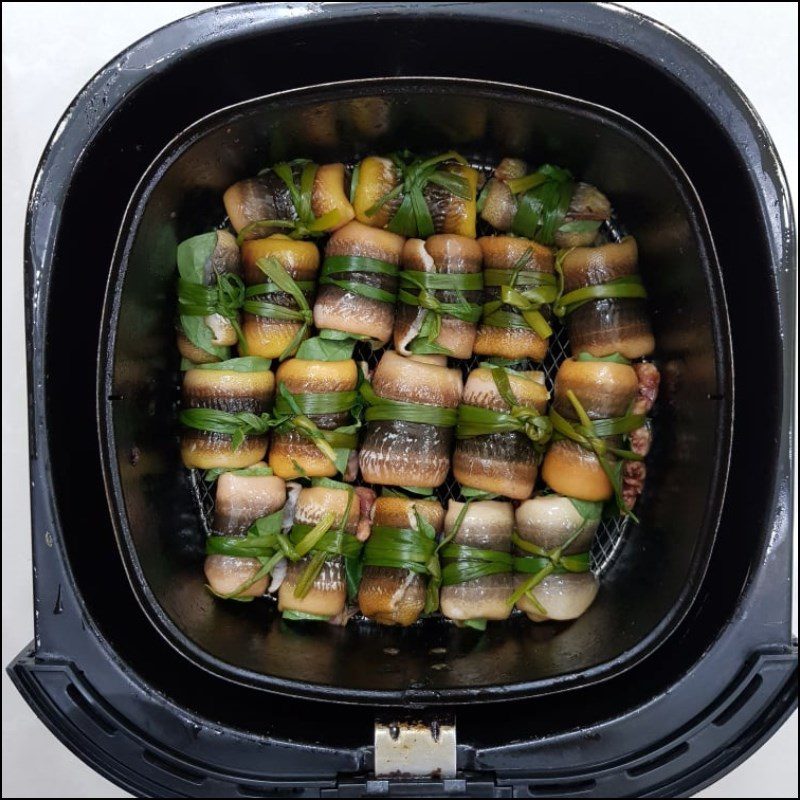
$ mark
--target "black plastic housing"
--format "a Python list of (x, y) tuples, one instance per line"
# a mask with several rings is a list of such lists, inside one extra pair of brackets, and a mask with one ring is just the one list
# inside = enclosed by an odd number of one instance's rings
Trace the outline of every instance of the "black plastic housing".
[[(623, 9), (585, 4), (358, 4), (350, 5), (237, 5), (218, 8), (171, 25), (130, 48), (94, 78), (71, 107), (43, 157), (31, 197), (26, 242), (33, 530), (37, 616), (36, 643), (9, 668), (14, 681), (49, 727), (94, 767), (135, 793), (159, 796), (262, 796), (284, 789), (314, 797), (404, 792), (512, 796), (688, 795), (730, 769), (770, 735), (796, 704), (796, 649), (790, 634), (791, 499), (795, 232), (781, 168), (759, 119), (733, 84), (706, 56), (665, 29)], [(729, 315), (731, 343), (733, 390), (709, 371), (702, 378), (720, 394), (697, 408), (733, 406), (728, 488), (704, 579), (687, 614), (656, 651), (622, 674), (602, 682), (505, 703), (476, 691), (450, 698), (458, 723), (458, 779), (409, 785), (373, 780), (371, 742), (375, 716), (437, 715), (437, 696), (422, 690), (380, 708), (373, 700), (348, 706), (266, 692), (214, 676), (182, 656), (157, 633), (130, 589), (114, 540), (96, 443), (95, 372), (103, 295), (118, 231), (137, 183), (163, 147), (195, 121), (223, 107), (283, 89), (318, 84), (321, 76), (328, 81), (404, 75), (441, 76), (520, 84), (582, 98), (625, 114), (665, 144), (686, 172), (701, 199), (717, 250)], [(138, 310), (144, 325), (162, 326), (166, 296)], [(658, 311), (656, 328), (667, 332), (683, 306), (676, 304)], [(148, 447), (126, 453), (141, 471), (165, 469), (142, 461)], [(703, 335), (707, 321), (682, 333)], [(169, 440), (157, 458), (173, 458)], [(625, 223), (642, 236), (626, 209)], [(646, 514), (658, 511), (652, 497)]]

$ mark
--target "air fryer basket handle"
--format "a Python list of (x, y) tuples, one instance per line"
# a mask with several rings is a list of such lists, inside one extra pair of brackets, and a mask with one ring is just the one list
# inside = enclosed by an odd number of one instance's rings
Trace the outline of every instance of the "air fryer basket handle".
[[(247, 777), (213, 771), (176, 750), (165, 750), (164, 741), (189, 741), (196, 736), (201, 724), (181, 715), (184, 730), (157, 741), (100, 695), (77, 665), (62, 660), (36, 658), (32, 643), (7, 667), (11, 679), (34, 711), (62, 742), (97, 771), (137, 796), (164, 797), (199, 796), (265, 796), (289, 789), (303, 789), (304, 796), (335, 797), (407, 795), (410, 789), (418, 796), (454, 796), (513, 797), (536, 796), (689, 796), (743, 761), (777, 730), (797, 706), (797, 643), (790, 647), (768, 648), (753, 654), (734, 681), (688, 726), (665, 735), (658, 746), (643, 753), (633, 753), (610, 768), (577, 776), (569, 771), (521, 777), (495, 769), (491, 755), (466, 746), (457, 747), (457, 772), (451, 777), (374, 776), (374, 749), (365, 745), (350, 772), (339, 772), (336, 778), (279, 780), (275, 774)], [(155, 693), (142, 694), (139, 700), (146, 705), (160, 702)]]

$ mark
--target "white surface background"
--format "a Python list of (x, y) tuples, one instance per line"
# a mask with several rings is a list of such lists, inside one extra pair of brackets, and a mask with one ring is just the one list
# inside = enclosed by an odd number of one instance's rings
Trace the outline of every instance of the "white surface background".
[[(122, 49), (159, 26), (214, 4), (210, 3), (3, 3), (3, 268), (2, 272), (3, 412), (3, 498), (2, 521), (4, 539), (2, 667), (32, 639), (32, 620), (26, 426), (27, 420), (24, 346), (22, 248), (26, 198), (38, 159), (62, 112), (87, 80)], [(624, 3), (674, 28), (710, 54), (742, 88), (766, 123), (785, 165), (794, 199), (797, 204), (797, 39), (798, 11), (796, 3), (678, 3)], [(34, 716), (3, 674), (2, 700), (3, 722), (3, 797), (127, 797), (125, 793), (89, 769), (57, 741)], [(750, 760), (703, 793), (702, 797), (798, 797), (797, 713), (776, 736)]]

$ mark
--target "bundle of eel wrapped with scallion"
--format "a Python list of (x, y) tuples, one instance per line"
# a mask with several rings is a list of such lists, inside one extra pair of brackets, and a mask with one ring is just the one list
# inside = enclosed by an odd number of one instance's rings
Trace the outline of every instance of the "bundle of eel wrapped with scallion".
[(465, 360), (471, 356), (476, 333), (476, 324), (481, 314), (481, 295), (483, 287), (482, 258), (481, 248), (473, 239), (453, 234), (432, 235), (428, 240), (410, 239), (406, 241), (402, 256), (402, 270), (399, 276), (399, 300), (394, 331), (394, 348), (403, 355), (420, 354), (441, 354)]
[(462, 486), (519, 500), (530, 497), (537, 477), (538, 465), (553, 428), (545, 412), (549, 394), (544, 384), (544, 373), (536, 371), (516, 371), (486, 364), (472, 371), (467, 378), (459, 411), (453, 460), (453, 474)]
[(177, 249), (178, 277), (178, 317), (177, 342), (180, 355), (192, 363), (207, 363), (220, 361), (230, 357), (230, 346), (237, 343), (239, 331), (239, 308), (243, 299), (244, 289), (240, 275), (240, 253), (234, 237), (228, 231), (218, 230), (192, 237), (180, 243)]
[(353, 174), (351, 193), (356, 219), (367, 225), (387, 229), (403, 236), (426, 238), (436, 233), (449, 233), (476, 238), (476, 197), (479, 175), (458, 153), (449, 152), (429, 158), (414, 158), (410, 153), (398, 153), (387, 157), (369, 156), (360, 162)]
[(404, 240), (400, 235), (370, 227), (354, 221), (334, 233), (327, 242), (314, 311), (314, 324), (322, 331), (332, 331), (359, 339), (368, 339), (377, 347), (383, 346), (391, 337), (394, 321), (397, 292), (397, 278)]
[(276, 234), (266, 238), (244, 241), (241, 248), (246, 288), (243, 306), (243, 332), (248, 354), (282, 359), (294, 354), (300, 344), (306, 337), (312, 321), (311, 305), (315, 290), (315, 280), (319, 264), (319, 251), (314, 243), (294, 240), (283, 234)]
[(444, 511), (440, 503), (433, 499), (414, 499), (390, 494), (379, 497), (375, 502), (370, 536), (365, 545), (363, 556), (363, 571), (358, 593), (359, 608), (365, 616), (381, 624), (407, 626), (417, 621), (423, 611), (434, 611), (438, 605), (435, 587), (430, 587), (428, 582), (438, 580), (439, 566), (437, 551), (437, 537), (441, 532), (444, 519)]
[(640, 456), (624, 446), (623, 437), (644, 425), (645, 416), (628, 412), (636, 394), (638, 384), (636, 372), (627, 360), (617, 355), (601, 359), (582, 353), (563, 362), (558, 370), (554, 387), (554, 401), (550, 411), (550, 418), (553, 424), (553, 439), (544, 459), (541, 476), (550, 488), (562, 495), (588, 501), (604, 501), (614, 497), (621, 513), (627, 513), (628, 509), (623, 499), (618, 465), (620, 460), (640, 460)]
[(552, 250), (529, 239), (507, 236), (493, 236), (479, 238), (484, 262), (484, 306), (474, 345), (474, 353), (515, 362), (530, 358), (537, 362), (544, 360), (552, 330), (549, 323), (550, 305), (558, 297), (557, 282), (554, 274), (555, 260)]
[(332, 341), (315, 337), (304, 342), (298, 351), (298, 357), (282, 362), (276, 373), (277, 388), (274, 415), (274, 428), (268, 462), (276, 474), (284, 478), (311, 477), (332, 477), (339, 473), (349, 481), (355, 478), (357, 470), (356, 446), (359, 424), (360, 397), (357, 391), (359, 370), (352, 357), (353, 341)]
[(635, 239), (629, 236), (616, 243), (612, 242), (593, 247), (575, 247), (559, 254), (558, 264), (563, 276), (563, 293), (554, 307), (555, 314), (566, 317), (572, 352), (586, 352), (601, 357), (617, 353), (629, 359), (636, 359), (651, 354), (655, 345), (650, 325), (646, 301), (646, 293), (637, 269), (638, 251)]
[(514, 512), (511, 503), (487, 500), (460, 502), (450, 500), (444, 525), (444, 542), (439, 551), (442, 562), (440, 604), (442, 614), (460, 624), (484, 630), (487, 620), (505, 620), (510, 614), (513, 606), (508, 602), (513, 590), (511, 544), (514, 521)]
[[(267, 542), (265, 530), (251, 529), (257, 521), (267, 522), (266, 518), (273, 516), (273, 522), (279, 523), (286, 497), (286, 487), (283, 479), (276, 477), (264, 462), (258, 462), (251, 467), (223, 472), (217, 478), (214, 514), (211, 524), (212, 534), (207, 541), (204, 571), (211, 592), (224, 599), (241, 599), (261, 596), (268, 590), (270, 570), (282, 557), (274, 540)], [(276, 532), (281, 525), (276, 524)]]
[(480, 217), (497, 230), (534, 240), (544, 245), (565, 248), (593, 244), (602, 223), (611, 216), (611, 207), (607, 198), (595, 187), (587, 183), (575, 182), (569, 171), (547, 163), (532, 173), (528, 173), (528, 164), (518, 159), (505, 158), (500, 163), (482, 191), (479, 201)]
[(516, 510), (516, 526), (514, 536), (514, 592), (510, 600), (533, 621), (556, 620), (560, 621), (574, 619), (583, 614), (593, 601), (598, 591), (598, 580), (590, 570), (589, 549), (601, 518), (602, 504), (551, 494), (536, 497), (522, 503)]
[(233, 469), (251, 466), (265, 457), (268, 443), (269, 416), (274, 390), (274, 377), (268, 360), (258, 357), (242, 357), (215, 363), (199, 365), (188, 370), (183, 378), (182, 397), (183, 409), (178, 416), (183, 428), (181, 436), (181, 454), (186, 467), (203, 469), (222, 468)]
[(223, 200), (228, 217), (238, 236), (239, 241), (261, 238), (276, 233), (288, 233), (294, 238), (306, 238), (335, 230), (353, 219), (354, 212), (345, 192), (346, 169), (342, 163), (318, 165), (306, 159), (298, 159), (287, 163), (280, 163), (262, 171), (258, 176), (238, 181), (226, 190)]
[(294, 512), (294, 521), (289, 537), (299, 559), (290, 563), (278, 593), (278, 607), (286, 619), (329, 621), (343, 614), (348, 596), (356, 598), (362, 543), (369, 534), (369, 505), (364, 503), (358, 493), (366, 491), (321, 477), (299, 491)]
[(376, 367), (371, 382), (362, 384), (361, 393), (367, 407), (365, 412), (366, 432), (359, 454), (359, 462), (363, 478), (368, 483), (427, 489), (438, 487), (446, 479), (450, 464), (450, 448), (463, 386), (460, 370), (424, 360), (438, 358), (433, 356), (404, 357), (392, 351), (386, 351)]

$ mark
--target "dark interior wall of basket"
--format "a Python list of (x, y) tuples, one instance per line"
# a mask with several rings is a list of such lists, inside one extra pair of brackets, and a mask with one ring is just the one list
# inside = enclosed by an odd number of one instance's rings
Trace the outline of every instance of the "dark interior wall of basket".
[[(259, 693), (215, 681), (186, 662), (153, 631), (128, 588), (113, 540), (95, 448), (94, 399), (92, 395), (100, 311), (108, 260), (125, 206), (139, 176), (162, 147), (187, 124), (218, 107), (293, 84), (385, 73), (384, 63), (404, 63), (406, 73), (459, 74), (533, 85), (598, 101), (630, 115), (662, 139), (684, 165), (702, 197), (713, 230), (740, 234), (717, 236), (734, 333), (734, 353), (741, 384), (737, 400), (738, 417), (759, 419), (759, 425), (736, 426), (730, 495), (751, 498), (722, 519), (722, 530), (736, 545), (716, 548), (710, 567), (716, 591), (702, 594), (691, 636), (674, 637), (662, 647), (658, 668), (637, 669), (592, 697), (592, 715), (604, 715), (604, 704), (636, 703), (683, 671), (708, 646), (708, 637), (729, 614), (759, 541), (753, 532), (765, 530), (772, 487), (764, 483), (774, 452), (749, 446), (779, 425), (777, 299), (769, 270), (769, 252), (761, 231), (751, 229), (758, 209), (743, 168), (727, 138), (703, 108), (660, 73), (620, 50), (611, 50), (589, 40), (531, 29), (495, 28), (490, 42), (480, 23), (419, 21), (438, 37), (435, 49), (413, 34), (417, 23), (399, 23), (387, 15), (385, 20), (351, 27), (344, 42), (329, 28), (284, 32), (270, 41), (272, 55), (292, 61), (291, 78), (263, 68), (263, 40), (243, 38), (202, 52), (151, 78), (146, 96), (133, 94), (92, 144), (94, 170), (78, 165), (61, 223), (51, 292), (72, 302), (53, 304), (48, 330), (47, 375), (51, 444), (58, 509), (67, 537), (65, 544), (77, 582), (92, 618), (126, 660), (146, 679), (155, 679), (174, 698), (210, 718), (269, 732), (280, 718), (282, 735), (302, 737), (331, 712), (324, 704), (304, 703), (301, 711), (279, 696), (269, 697), (269, 715), (263, 714)], [(576, 726), (589, 713), (581, 690), (562, 696), (520, 703), (514, 716), (502, 705), (459, 710), (459, 724), (466, 738), (490, 746), (496, 730), (504, 741), (559, 727), (566, 714)], [(350, 709), (328, 733), (340, 745), (361, 740), (362, 726), (371, 724), (374, 709)], [(320, 77), (317, 59), (290, 58), (291, 54), (320, 52), (331, 40), (341, 43)], [(235, 48), (238, 65), (235, 81), (226, 73), (225, 62)], [(655, 317), (661, 343), (671, 311)], [(761, 364), (757, 391), (748, 371)], [(124, 456), (141, 464), (141, 451), (133, 450)], [(114, 163), (113, 176), (96, 165)], [(184, 496), (186, 487), (175, 487), (176, 496)]]
[[(318, 97), (258, 103), (242, 113), (225, 114), (184, 152), (168, 155), (169, 169), (156, 175), (138, 217), (120, 288), (111, 407), (128, 531), (145, 580), (173, 622), (194, 644), (221, 660), (260, 675), (359, 689), (401, 691), (410, 684), (434, 690), (524, 683), (559, 677), (621, 658), (666, 621), (701, 570), (710, 534), (704, 523), (713, 501), (719, 419), (713, 397), (719, 393), (708, 270), (693, 211), (666, 162), (642, 140), (595, 114), (560, 105), (551, 99), (515, 100), (467, 89), (410, 87), (383, 89), (388, 131), (365, 139), (353, 125), (347, 93), (337, 89)], [(649, 294), (666, 385), (646, 494), (640, 506), (642, 528), (632, 530), (618, 560), (605, 575), (602, 595), (586, 615), (568, 626), (544, 625), (533, 631), (504, 625), (505, 634), (469, 638), (429, 620), (420, 631), (374, 631), (368, 625), (304, 633), (270, 615), (262, 603), (231, 611), (207, 594), (198, 565), (205, 534), (178, 458), (176, 404), (178, 355), (171, 346), (174, 322), (174, 251), (179, 239), (220, 221), (221, 195), (228, 185), (275, 161), (307, 154), (322, 161), (403, 147), (429, 152), (457, 147), (469, 158), (502, 152), (530, 155), (531, 160), (563, 164), (605, 190), (640, 243), (642, 272)], [(433, 669), (430, 647), (447, 648), (446, 668)], [(141, 455), (134, 466), (128, 456), (134, 447)]]

